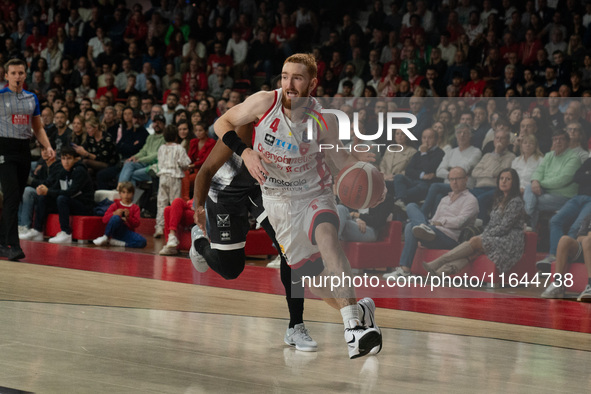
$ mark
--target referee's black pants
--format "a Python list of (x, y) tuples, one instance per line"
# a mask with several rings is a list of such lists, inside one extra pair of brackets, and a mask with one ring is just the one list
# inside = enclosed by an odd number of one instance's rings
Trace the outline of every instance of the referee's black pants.
[(4, 138), (0, 138), (0, 145), (4, 145), (0, 149), (0, 184), (2, 188), (4, 201), (0, 221), (0, 245), (9, 246), (13, 248), (20, 248), (18, 233), (18, 211), (27, 182), (31, 166), (31, 160), (28, 140), (23, 140)]

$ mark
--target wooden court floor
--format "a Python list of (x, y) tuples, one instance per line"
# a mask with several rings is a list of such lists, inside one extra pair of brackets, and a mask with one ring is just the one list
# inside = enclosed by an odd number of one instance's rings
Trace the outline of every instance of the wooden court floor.
[[(153, 275), (145, 277), (129, 270), (97, 272), (89, 267), (108, 264), (110, 260), (130, 264), (136, 254), (87, 248), (65, 247), (32, 242), (24, 244), (27, 257), (22, 263), (0, 261), (0, 393), (18, 392), (55, 393), (219, 393), (346, 392), (537, 393), (564, 392), (587, 393), (591, 384), (591, 337), (589, 333), (491, 321), (388, 308), (377, 308), (377, 320), (383, 330), (384, 347), (379, 356), (348, 360), (340, 315), (318, 300), (306, 300), (305, 319), (312, 336), (320, 344), (318, 353), (298, 352), (283, 344), (283, 335), (288, 322), (284, 297), (269, 291), (270, 285), (258, 292), (256, 283), (247, 291), (203, 281), (194, 271), (186, 281), (169, 279), (187, 271), (190, 262), (184, 258), (163, 258), (144, 254), (138, 263)], [(573, 311), (571, 303), (561, 300), (550, 308), (551, 319), (560, 319), (560, 309)], [(273, 275), (273, 270), (252, 266), (246, 275), (249, 281), (252, 272)], [(589, 308), (577, 309), (580, 320), (590, 321)]]

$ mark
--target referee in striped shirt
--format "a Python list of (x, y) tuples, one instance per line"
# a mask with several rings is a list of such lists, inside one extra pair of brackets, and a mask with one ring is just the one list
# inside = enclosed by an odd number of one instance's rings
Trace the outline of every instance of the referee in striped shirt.
[(44, 147), (51, 157), (55, 155), (44, 129), (40, 115), (40, 107), (37, 95), (22, 89), (27, 75), (26, 63), (19, 59), (11, 59), (5, 65), (5, 76), (9, 86), (0, 90), (0, 182), (4, 196), (4, 202), (0, 222), (0, 256), (15, 261), (25, 257), (19, 243), (18, 232), (18, 209), (22, 199), (23, 192), (26, 186), (31, 166), (31, 159), (29, 145), (29, 141), (34, 134), (40, 144)]

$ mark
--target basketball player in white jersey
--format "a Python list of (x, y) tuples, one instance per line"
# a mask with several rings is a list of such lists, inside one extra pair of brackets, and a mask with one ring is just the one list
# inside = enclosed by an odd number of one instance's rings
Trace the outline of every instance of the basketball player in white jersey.
[[(316, 63), (313, 56), (308, 54), (295, 54), (285, 60), (281, 75), (281, 88), (270, 92), (259, 92), (229, 110), (215, 122), (214, 128), (219, 138), (242, 158), (250, 173), (261, 185), (264, 206), (288, 263), (292, 269), (292, 282), (297, 283), (302, 276), (315, 277), (334, 277), (352, 276), (350, 266), (338, 240), (338, 216), (331, 186), (332, 180), (330, 171), (319, 148), (320, 144), (340, 145), (335, 117), (326, 116), (327, 131), (314, 126), (313, 137), (309, 140), (305, 122), (294, 121), (295, 115), (292, 111), (292, 99), (307, 98), (306, 107), (319, 111), (320, 107), (317, 101), (308, 95), (317, 86)], [(348, 345), (349, 357), (354, 358), (379, 352), (382, 344), (381, 332), (374, 322), (375, 303), (367, 297), (357, 304), (354, 287), (342, 280), (341, 286), (333, 288), (311, 286), (311, 290), (333, 307), (340, 310), (345, 327), (345, 339)], [(255, 135), (253, 149), (248, 148), (235, 131), (239, 126), (255, 122)], [(330, 150), (329, 157), (338, 169), (358, 161), (345, 151)]]

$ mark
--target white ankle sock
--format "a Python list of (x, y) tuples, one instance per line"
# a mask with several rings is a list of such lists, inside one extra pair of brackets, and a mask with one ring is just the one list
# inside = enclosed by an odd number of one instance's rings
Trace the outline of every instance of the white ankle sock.
[(345, 328), (352, 328), (357, 325), (361, 325), (360, 320), (360, 309), (358, 303), (353, 305), (349, 305), (342, 308), (340, 310), (343, 320)]

